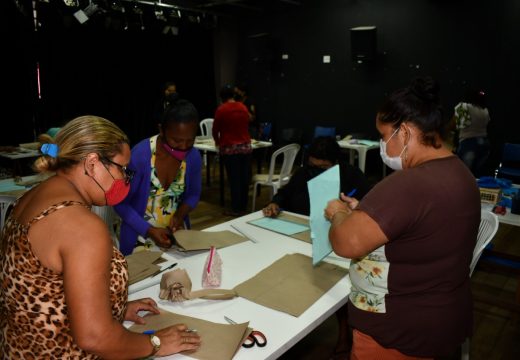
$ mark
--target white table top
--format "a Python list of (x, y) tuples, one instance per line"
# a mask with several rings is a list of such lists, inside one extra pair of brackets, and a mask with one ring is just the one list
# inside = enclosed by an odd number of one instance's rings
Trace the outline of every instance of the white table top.
[(39, 174), (35, 175), (31, 175), (22, 177), (20, 182), (16, 182), (14, 178), (9, 178), (0, 180), (0, 194), (6, 194), (18, 196), (22, 194), (28, 190), (33, 186), (32, 184), (28, 185), (23, 185), (27, 183), (32, 183), (36, 181), (45, 179)]
[(19, 159), (26, 158), (37, 157), (41, 155), (39, 151), (37, 150), (18, 147), (17, 150), (12, 152), (0, 151), (0, 156), (14, 160)]
[[(130, 294), (130, 300), (146, 297), (153, 297), (163, 309), (177, 313), (219, 323), (225, 323), (224, 314), (239, 323), (250, 320), (250, 326), (263, 332), (269, 341), (265, 348), (254, 347), (250, 349), (240, 348), (234, 358), (239, 360), (276, 359), (304, 337), (346, 303), (351, 283), (347, 275), (298, 318), (260, 305), (240, 297), (229, 300), (206, 300), (198, 299), (180, 303), (165, 301), (158, 299), (159, 288), (158, 284)], [(313, 251), (310, 244), (245, 223), (262, 216), (261, 211), (259, 211), (207, 229), (207, 231), (232, 230), (231, 224), (236, 224), (254, 233), (257, 243), (249, 241), (217, 250), (223, 261), (222, 289), (230, 289), (253, 276), (286, 254), (301, 253), (311, 256)], [(193, 286), (192, 290), (201, 289), (202, 270), (208, 251), (188, 255), (171, 252), (167, 255), (171, 260), (162, 267), (165, 267), (173, 261), (179, 262), (177, 267), (188, 270)], [(349, 260), (331, 256), (326, 260), (345, 267), (349, 266)], [(189, 358), (183, 354), (167, 356), (163, 359), (178, 359)]]
[[(520, 215), (511, 213), (511, 208), (507, 208), (506, 213), (505, 215), (501, 215), (497, 214), (498, 219), (500, 223), (502, 223), (516, 226), (520, 226)], [(494, 206), (493, 204), (485, 203), (481, 203), (481, 207), (483, 210), (492, 211)]]
[[(209, 137), (205, 137), (197, 136), (194, 147), (200, 150), (212, 152), (218, 152), (218, 148), (216, 147), (214, 139)], [(252, 140), (251, 143), (253, 150), (260, 148), (271, 147), (273, 142), (264, 141)]]

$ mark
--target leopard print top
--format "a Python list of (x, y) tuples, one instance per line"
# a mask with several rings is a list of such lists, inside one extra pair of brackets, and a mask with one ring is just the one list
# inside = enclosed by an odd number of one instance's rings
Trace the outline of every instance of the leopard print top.
[[(66, 201), (50, 207), (31, 220), (28, 225), (22, 225), (10, 216), (5, 224), (2, 245), (0, 252), (0, 359), (98, 359), (95, 355), (86, 353), (76, 345), (72, 336), (68, 318), (63, 285), (63, 276), (43, 266), (33, 252), (28, 237), (29, 228), (34, 223), (60, 209), (74, 205), (86, 206), (77, 201)], [(128, 276), (126, 260), (119, 251), (114, 247), (111, 265), (110, 297), (112, 305), (112, 316), (123, 322), (128, 293)]]

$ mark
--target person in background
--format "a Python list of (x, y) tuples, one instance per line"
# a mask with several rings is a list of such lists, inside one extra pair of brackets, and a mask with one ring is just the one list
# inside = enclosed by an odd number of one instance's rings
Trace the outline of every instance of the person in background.
[(260, 139), (260, 125), (257, 118), (256, 111), (256, 107), (254, 103), (248, 94), (248, 87), (244, 84), (239, 84), (234, 86), (234, 99), (244, 104), (248, 111), (250, 118), (249, 127), (249, 131), (251, 138)]
[(3, 358), (60, 359), (142, 358), (155, 355), (161, 356), (198, 348), (200, 343), (198, 336), (188, 332), (184, 324), (175, 325), (158, 331), (152, 336), (128, 331), (122, 324), (125, 319), (141, 324), (145, 322), (139, 315), (140, 311), (159, 313), (156, 303), (150, 298), (128, 301), (128, 277), (126, 259), (113, 245), (106, 224), (90, 210), (91, 206), (115, 205), (124, 199), (129, 190), (132, 174), (127, 166), (130, 159), (129, 139), (117, 126), (105, 119), (94, 116), (82, 116), (67, 123), (56, 136), (56, 142), (41, 145), (43, 156), (36, 160), (35, 168), (43, 172), (55, 170), (56, 174), (25, 193), (16, 203), (6, 222), (0, 253), (0, 352)]
[(456, 153), (476, 177), (483, 176), (482, 171), (485, 163), (488, 158), (490, 150), (490, 146), (487, 134), (487, 127), (490, 120), (489, 112), (486, 106), (486, 95), (484, 91), (479, 89), (477, 90), (473, 89), (468, 91), (465, 101), (460, 103), (455, 106), (453, 117), (458, 134), (458, 145)]
[(120, 235), (120, 248), (123, 254), (127, 255), (133, 252), (138, 236), (149, 238), (159, 247), (166, 248), (172, 246), (171, 233), (184, 227), (184, 222), (188, 215), (196, 206), (200, 198), (201, 188), (201, 171), (202, 165), (200, 153), (193, 146), (198, 128), (198, 113), (195, 107), (188, 101), (180, 99), (166, 109), (159, 127), (159, 134), (143, 140), (133, 147), (129, 167), (137, 172), (130, 187), (130, 192), (123, 202), (113, 208), (122, 219)]
[(360, 201), (346, 196), (329, 202), (324, 215), (331, 223), (329, 238), (335, 254), (352, 259), (349, 273), (352, 284), (348, 304), (349, 325), (354, 329), (351, 359), (427, 359), (452, 357), (472, 331), (472, 303), (469, 270), (480, 221), (480, 193), (474, 178), (466, 166), (442, 143), (446, 125), (438, 95), (438, 84), (429, 77), (414, 79), (410, 85), (392, 93), (379, 110), (376, 117), (376, 127), (381, 135), (380, 151), (383, 162), (395, 171), (380, 182)]
[(251, 155), (252, 151), (251, 140), (248, 130), (248, 126), (250, 118), (247, 108), (240, 102), (235, 101), (234, 96), (234, 87), (231, 85), (224, 85), (220, 92), (220, 95), (222, 103), (215, 112), (212, 133), (215, 143), (219, 148), (220, 155), (226, 169), (228, 180), (230, 185), (231, 203), (232, 211), (225, 211), (225, 215), (238, 216), (245, 214), (248, 200), (248, 195), (251, 167)]
[(179, 99), (179, 95), (177, 91), (177, 87), (175, 82), (171, 81), (167, 81), (163, 84), (161, 93), (160, 98), (154, 106), (153, 121), (152, 128), (151, 126), (152, 133), (155, 133), (158, 125), (161, 123), (163, 114), (170, 105), (174, 103)]
[(340, 161), (341, 155), (341, 150), (336, 140), (331, 137), (316, 137), (310, 145), (308, 152), (308, 158), (306, 166), (298, 168), (294, 174), (290, 178), (289, 183), (280, 189), (270, 202), (263, 210), (264, 215), (270, 217), (276, 217), (280, 213), (280, 209), (305, 215), (310, 215), (310, 200), (307, 186), (307, 182), (336, 164), (340, 165), (341, 192), (347, 194), (355, 190), (355, 197), (361, 199), (370, 189), (370, 184), (362, 172), (356, 167), (354, 167), (344, 161)]

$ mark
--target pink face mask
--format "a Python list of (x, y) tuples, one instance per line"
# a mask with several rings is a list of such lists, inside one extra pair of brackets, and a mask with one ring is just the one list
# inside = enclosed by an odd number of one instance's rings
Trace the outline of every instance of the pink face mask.
[(188, 151), (184, 151), (171, 148), (171, 147), (164, 142), (163, 141), (162, 147), (167, 151), (169, 155), (180, 161), (183, 161), (185, 158)]

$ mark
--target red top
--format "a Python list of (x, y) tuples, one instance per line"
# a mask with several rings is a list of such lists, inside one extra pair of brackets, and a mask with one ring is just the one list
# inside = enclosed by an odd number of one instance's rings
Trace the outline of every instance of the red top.
[(231, 101), (222, 104), (217, 109), (215, 113), (212, 134), (217, 146), (227, 146), (239, 144), (250, 143), (251, 139), (249, 133), (248, 127), (250, 119), (249, 113), (245, 105), (240, 102)]

